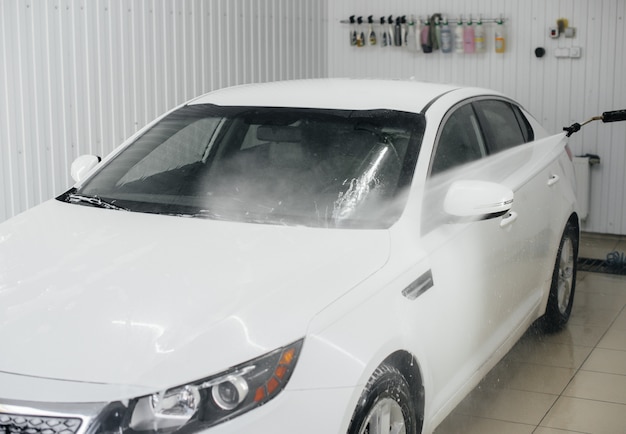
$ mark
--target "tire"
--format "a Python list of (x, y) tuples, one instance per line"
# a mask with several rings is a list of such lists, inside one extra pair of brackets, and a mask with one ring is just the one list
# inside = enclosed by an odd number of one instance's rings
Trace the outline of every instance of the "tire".
[(417, 426), (415, 406), (408, 383), (403, 375), (393, 365), (381, 364), (376, 370), (368, 382), (360, 398), (359, 403), (353, 415), (348, 432), (350, 434), (417, 434)]
[(570, 316), (573, 305), (576, 281), (576, 273), (578, 250), (578, 232), (576, 228), (568, 223), (566, 226), (560, 242), (554, 268), (549, 296), (545, 314), (543, 320), (543, 327), (546, 332), (556, 332), (562, 329), (568, 321)]

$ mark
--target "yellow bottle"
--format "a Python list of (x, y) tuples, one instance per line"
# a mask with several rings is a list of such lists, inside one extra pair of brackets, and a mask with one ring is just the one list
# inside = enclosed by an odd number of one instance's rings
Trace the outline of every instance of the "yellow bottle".
[(496, 21), (495, 40), (495, 49), (496, 53), (504, 53), (506, 50), (506, 43), (505, 26), (504, 28), (502, 17), (501, 17)]

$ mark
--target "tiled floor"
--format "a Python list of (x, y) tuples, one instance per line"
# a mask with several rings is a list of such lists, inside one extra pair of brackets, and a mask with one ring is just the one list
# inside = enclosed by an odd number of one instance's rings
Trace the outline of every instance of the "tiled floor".
[[(531, 329), (510, 352), (436, 430), (436, 434), (531, 434), (566, 434), (571, 433), (626, 434), (626, 276), (592, 273), (579, 273), (573, 311), (566, 329), (556, 334), (546, 335)], [(607, 252), (626, 252), (626, 237), (620, 238), (583, 234), (580, 249), (580, 257), (605, 259)]]

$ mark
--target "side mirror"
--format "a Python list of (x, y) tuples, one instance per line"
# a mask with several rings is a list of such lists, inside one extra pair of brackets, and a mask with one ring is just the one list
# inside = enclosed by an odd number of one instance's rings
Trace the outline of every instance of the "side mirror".
[(73, 181), (79, 182), (84, 179), (91, 171), (101, 160), (100, 156), (90, 155), (83, 155), (76, 158), (71, 165), (71, 177), (75, 180)]
[(444, 211), (448, 214), (456, 217), (465, 218), (491, 218), (503, 215), (511, 209), (513, 202), (514, 194), (512, 190), (506, 187), (496, 183), (484, 181), (470, 180), (454, 181), (448, 190), (444, 200)]

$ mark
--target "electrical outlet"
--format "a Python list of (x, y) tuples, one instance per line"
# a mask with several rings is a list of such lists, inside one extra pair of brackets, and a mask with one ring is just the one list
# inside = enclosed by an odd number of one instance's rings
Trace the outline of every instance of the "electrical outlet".
[(568, 48), (556, 48), (555, 47), (554, 52), (555, 57), (560, 58), (569, 58), (570, 56), (570, 49)]

